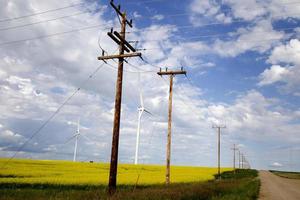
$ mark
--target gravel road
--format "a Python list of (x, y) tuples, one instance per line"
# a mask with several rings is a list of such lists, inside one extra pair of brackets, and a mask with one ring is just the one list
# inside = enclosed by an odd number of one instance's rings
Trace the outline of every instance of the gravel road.
[(261, 171), (260, 170), (259, 175), (261, 182), (261, 186), (260, 191), (259, 200), (300, 200), (300, 180), (295, 179), (291, 179), (280, 177), (268, 171)]

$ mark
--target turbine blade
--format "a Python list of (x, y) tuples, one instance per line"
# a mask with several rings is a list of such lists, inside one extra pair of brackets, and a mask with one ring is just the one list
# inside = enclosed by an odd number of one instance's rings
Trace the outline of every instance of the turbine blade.
[(151, 112), (145, 109), (144, 110), (145, 112), (151, 115), (153, 115)]
[(143, 109), (144, 107), (143, 96), (141, 90), (140, 92), (140, 105)]
[(80, 134), (80, 118), (78, 118), (77, 129), (77, 134)]
[(139, 91), (140, 101), (140, 105), (143, 109), (144, 107), (143, 97), (142, 93), (141, 84), (140, 77), (140, 73), (138, 73), (138, 85)]
[(78, 135), (76, 134), (74, 135), (65, 141), (67, 142), (63, 143), (66, 144), (76, 137)]
[(81, 136), (90, 142), (94, 143), (94, 141), (93, 141), (88, 137), (84, 134), (80, 134)]

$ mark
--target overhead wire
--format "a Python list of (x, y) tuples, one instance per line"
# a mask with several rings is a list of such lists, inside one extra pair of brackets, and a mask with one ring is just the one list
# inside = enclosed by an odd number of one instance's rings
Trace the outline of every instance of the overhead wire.
[[(177, 91), (174, 86), (173, 91), (174, 91), (177, 93), (181, 100), (183, 104), (185, 104), (192, 112), (190, 113), (193, 113), (198, 119), (199, 115), (198, 117), (195, 112), (195, 108), (193, 108), (189, 105), (188, 104), (184, 98), (183, 98), (179, 92), (176, 92)], [(168, 86), (169, 88), (168, 82), (167, 84), (167, 80), (164, 79), (165, 78), (161, 76), (162, 81), (163, 80), (164, 84)], [(188, 96), (186, 93), (185, 96)]]
[[(279, 38), (277, 39), (260, 40), (242, 40), (239, 42), (245, 42), (243, 41), (252, 42), (260, 42), (264, 43), (265, 42), (273, 41), (286, 40), (284, 41), (289, 40), (289, 41), (292, 40), (296, 39), (300, 40), (297, 38)], [(149, 48), (151, 49), (147, 49), (144, 51), (148, 51), (160, 49), (162, 48)], [(251, 48), (263, 46), (261, 45), (256, 45), (253, 47)], [(292, 54), (294, 53), (286, 53), (287, 55)], [(200, 41), (193, 41), (196, 42), (202, 42)]]
[(127, 61), (126, 63), (130, 66), (140, 71), (127, 71), (130, 73), (153, 73), (154, 72), (155, 73), (157, 71), (149, 70), (146, 71), (141, 69), (137, 66)]
[(68, 18), (84, 14), (91, 12), (92, 11), (82, 11), (84, 12), (80, 12), (69, 15), (67, 15), (55, 18), (39, 21), (31, 23), (25, 24), (14, 26), (12, 26), (4, 28), (0, 28), (0, 31), (4, 31), (16, 29), (25, 27), (30, 26), (31, 26), (43, 23), (55, 21)]
[[(95, 28), (102, 26), (103, 25), (93, 25), (95, 26), (90, 26), (77, 29), (69, 31), (55, 33), (47, 35), (40, 36), (26, 39), (10, 41), (6, 42), (0, 43), (0, 46), (8, 45), (13, 44), (20, 43), (28, 41), (37, 40), (45, 38), (53, 37), (54, 36), (67, 34), (84, 30), (87, 30)], [(221, 24), (219, 23), (213, 23), (209, 24), (206, 24), (196, 27), (192, 25), (181, 26), (171, 25), (171, 27), (173, 27), (177, 29), (183, 29), (192, 28), (196, 29), (201, 27), (210, 25)], [(225, 33), (210, 35), (204, 35), (192, 37), (190, 37), (191, 39), (204, 38), (215, 37), (224, 35), (228, 35), (228, 33), (232, 33), (233, 32), (229, 32)], [(143, 32), (160, 31), (156, 29), (152, 29), (154, 30), (138, 30), (130, 32), (130, 33)], [(289, 27), (291, 28), (285, 28), (277, 29), (274, 31), (279, 30), (292, 30), (299, 27)], [(143, 41), (161, 41), (159, 40), (140, 40)], [(269, 31), (260, 31), (260, 33), (266, 33)], [(108, 30), (110, 27), (105, 28)], [(155, 48), (150, 48), (153, 49)]]
[(143, 0), (145, 1), (140, 1), (130, 2), (126, 2), (126, 4), (136, 4), (143, 3), (143, 4), (147, 3), (151, 3), (155, 2), (166, 1), (164, 0)]
[[(191, 12), (183, 12), (185, 13), (180, 13), (168, 14), (166, 15), (162, 14), (162, 15), (164, 18), (175, 17), (187, 16), (191, 15)], [(279, 3), (275, 4), (278, 5), (289, 5), (300, 4), (300, 2), (298, 1), (296, 2)], [(151, 19), (154, 17), (152, 16), (148, 16), (142, 15), (144, 16), (140, 16), (137, 18), (147, 19)], [(251, 6), (251, 10), (252, 12), (256, 10), (252, 8), (263, 8), (260, 6)], [(230, 9), (223, 9), (221, 10), (223, 13), (227, 11), (232, 11), (232, 9), (228, 8)], [(249, 22), (249, 20), (236, 20), (236, 22)], [(279, 17), (283, 15), (281, 15), (272, 15), (272, 17)], [(223, 22), (219, 22), (223, 24), (225, 23)], [(244, 9), (247, 10), (249, 9)], [(298, 14), (300, 13), (295, 13)], [(231, 23), (230, 21), (229, 24)]]
[(51, 9), (43, 11), (33, 13), (26, 15), (24, 15), (16, 17), (8, 18), (4, 19), (0, 19), (0, 22), (4, 22), (16, 20), (24, 18), (26, 18), (34, 16), (43, 14), (51, 12), (53, 12), (66, 9), (69, 8), (74, 7), (85, 4), (82, 2), (80, 3), (71, 4), (67, 6), (66, 6), (53, 9)]
[[(42, 35), (37, 37), (35, 37), (19, 40), (10, 41), (6, 42), (0, 43), (0, 46), (2, 46), (14, 44), (30, 41), (43, 39), (48, 38), (54, 37), (56, 36), (68, 34), (76, 32), (80, 32), (80, 31), (93, 29), (98, 28), (102, 26), (103, 26), (103, 24), (99, 24), (99, 25), (88, 26), (86, 27), (75, 29), (68, 31), (60, 32), (46, 35)], [(111, 27), (106, 27), (101, 30), (109, 30), (110, 28)]]
[[(180, 41), (186, 41), (190, 39), (207, 38), (212, 38), (221, 36), (234, 37), (227, 35), (232, 33), (234, 32), (225, 32), (227, 33), (211, 34), (203, 35), (191, 37), (185, 37)], [(299, 26), (295, 26), (295, 27), (282, 28), (274, 29), (274, 31), (282, 31), (293, 30), (297, 28), (299, 28)], [(257, 35), (265, 33), (270, 33), (270, 31), (258, 31), (253, 34), (256, 35)], [(153, 40), (140, 40), (143, 41), (148, 42), (163, 41), (160, 39), (157, 39)], [(256, 41), (264, 41), (278, 39), (276, 38), (269, 38), (271, 39), (255, 40)], [(242, 39), (240, 40), (243, 41), (248, 41), (244, 39)], [(239, 36), (241, 35), (236, 34), (235, 37)], [(144, 49), (147, 50), (147, 49), (148, 48)], [(279, 39), (281, 39), (280, 37)]]
[(46, 126), (61, 110), (81, 89), (82, 88), (86, 85), (89, 80), (93, 78), (96, 73), (103, 67), (105, 63), (103, 63), (97, 67), (80, 85), (69, 97), (67, 97), (65, 101), (61, 104), (58, 107), (55, 111), (55, 112), (50, 115), (42, 124), (42, 125), (38, 127), (24, 143), (18, 148), (17, 149), (13, 155), (5, 162), (3, 164), (1, 167), (1, 169), (5, 168), (10, 161), (17, 156), (18, 153), (23, 150), (24, 147), (37, 135), (43, 130)]
[[(245, 20), (237, 19), (239, 20), (233, 20), (230, 22), (229, 23), (219, 22), (206, 23), (197, 25), (183, 25), (179, 26), (177, 25), (173, 25), (171, 24), (167, 26), (170, 28), (174, 28), (175, 30), (182, 29), (191, 29), (189, 28), (195, 29), (202, 28), (208, 26), (222, 25), (225, 26), (232, 25), (232, 24), (245, 22), (249, 23), (249, 21)], [(151, 32), (162, 31), (156, 28), (144, 29), (131, 31), (130, 33), (136, 33)], [(285, 16), (287, 15), (275, 15), (272, 17), (278, 17)], [(296, 14), (300, 17), (299, 13), (293, 13), (290, 15), (294, 15)]]

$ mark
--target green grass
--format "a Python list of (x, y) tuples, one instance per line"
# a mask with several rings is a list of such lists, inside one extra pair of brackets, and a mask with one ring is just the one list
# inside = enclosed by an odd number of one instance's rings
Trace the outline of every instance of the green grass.
[(296, 179), (300, 179), (300, 172), (291, 172), (277, 171), (271, 170), (269, 171), (277, 175), (285, 178)]
[[(212, 168), (188, 167), (172, 167), (171, 176), (172, 184), (167, 187), (164, 184), (165, 166), (141, 165), (137, 166), (131, 165), (120, 165), (119, 171), (118, 188), (117, 193), (109, 199), (119, 200), (123, 199), (134, 200), (158, 200), (156, 199), (164, 200), (168, 199), (177, 200), (193, 199), (230, 200), (240, 199), (247, 200), (255, 200), (259, 189), (259, 181), (256, 177), (257, 171), (240, 170), (235, 173), (227, 171), (231, 169), (223, 169), (222, 178), (221, 182), (213, 179), (216, 169)], [(65, 199), (79, 200), (86, 199), (107, 199), (106, 187), (108, 175), (108, 164), (84, 163), (77, 163), (61, 161), (43, 161), (15, 160), (4, 170), (0, 170), (0, 200), (20, 199), (25, 200), (50, 199), (56, 200)], [(139, 184), (135, 187), (137, 172), (141, 173)], [(0, 166), (5, 161), (0, 159)]]

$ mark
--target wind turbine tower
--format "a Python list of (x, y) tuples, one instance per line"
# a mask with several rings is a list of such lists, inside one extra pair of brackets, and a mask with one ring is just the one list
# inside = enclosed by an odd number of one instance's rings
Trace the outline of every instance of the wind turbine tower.
[[(138, 163), (139, 146), (140, 140), (140, 135), (141, 119), (144, 112), (145, 112), (149, 114), (151, 114), (150, 112), (146, 110), (144, 106), (143, 97), (141, 89), (141, 87), (139, 87), (140, 99), (140, 106), (138, 108), (138, 122), (137, 129), (136, 144), (135, 159), (134, 164), (137, 165)], [(138, 76), (138, 81), (140, 86), (140, 73)]]
[(75, 136), (74, 134), (75, 140), (75, 144), (74, 151), (73, 162), (76, 162), (77, 151), (78, 139), (80, 135), (80, 121), (78, 118), (77, 126), (77, 130)]

